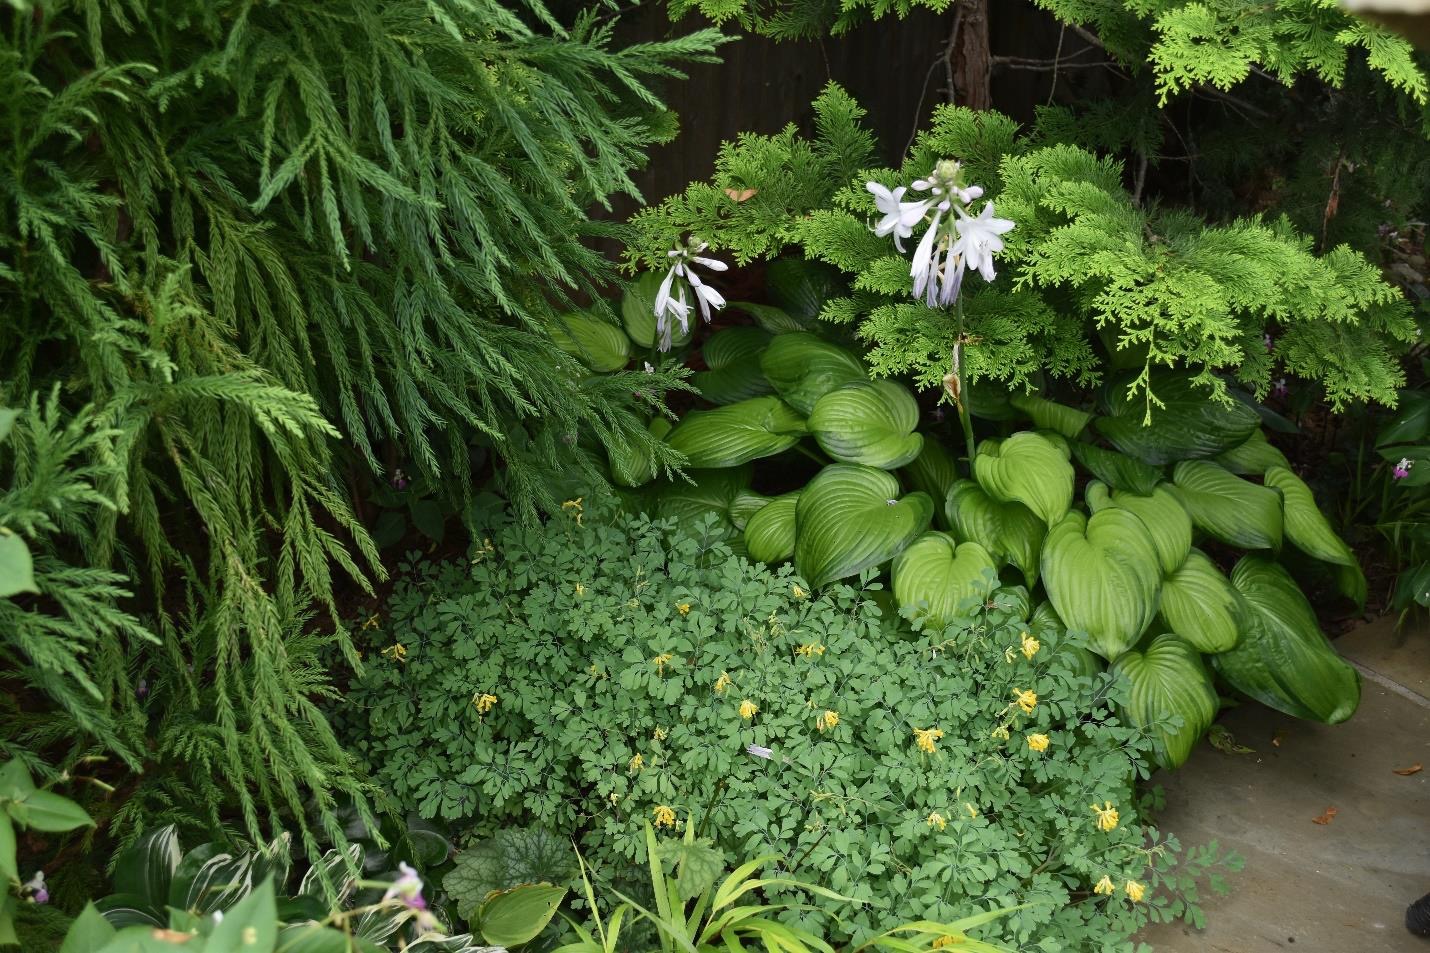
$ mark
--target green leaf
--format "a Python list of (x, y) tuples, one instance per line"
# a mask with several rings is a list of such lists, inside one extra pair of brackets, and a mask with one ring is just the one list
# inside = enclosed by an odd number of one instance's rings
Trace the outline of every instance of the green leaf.
[(493, 896), (482, 904), (479, 914), (479, 930), (486, 943), (507, 948), (526, 943), (538, 936), (554, 916), (567, 891), (565, 887), (558, 887), (547, 884), (530, 884), (516, 887)]
[(975, 473), (977, 481), (994, 500), (1005, 503), (1016, 501), (1024, 504), (1048, 526), (1056, 524), (1070, 510), (1075, 472), (1060, 448), (1045, 437), (1031, 432), (1020, 432), (1003, 441), (984, 441), (976, 454)]
[(1245, 609), (1239, 594), (1212, 560), (1200, 550), (1192, 549), (1181, 567), (1162, 581), (1160, 612), (1168, 628), (1199, 651), (1210, 653), (1225, 652), (1234, 647), (1238, 640)]
[(92, 903), (88, 903), (70, 927), (60, 948), (59, 953), (93, 953), (102, 949), (116, 934), (116, 930), (104, 917)]
[[(645, 274), (627, 286), (622, 298), (621, 309), (622, 320), (626, 333), (632, 341), (644, 348), (654, 348), (657, 342), (654, 304), (664, 275), (652, 272)], [(691, 330), (682, 331), (677, 322), (672, 330), (672, 347), (678, 349), (690, 342)]]
[(1158, 485), (1149, 496), (1121, 491), (1109, 493), (1103, 484), (1095, 481), (1088, 485), (1086, 492), (1089, 508), (1095, 512), (1108, 505), (1128, 510), (1139, 517), (1147, 529), (1156, 547), (1161, 568), (1164, 575), (1174, 573), (1187, 557), (1192, 545), (1192, 523), (1190, 517), (1173, 491), (1166, 485)]
[(83, 808), (70, 799), (46, 790), (35, 790), (21, 801), (11, 805), (9, 809), (12, 816), (25, 827), (39, 831), (51, 833), (63, 833), (85, 826), (93, 826), (94, 822)]
[(1148, 388), (1162, 406), (1149, 406), (1140, 391), (1135, 399), (1128, 396), (1126, 378), (1109, 385), (1109, 416), (1096, 419), (1094, 426), (1120, 450), (1150, 465), (1158, 466), (1176, 461), (1216, 456), (1245, 442), (1260, 422), (1253, 407), (1236, 400), (1224, 403), (1213, 400), (1209, 389), (1195, 385), (1191, 375), (1176, 370), (1152, 373)]
[(677, 884), (680, 898), (685, 901), (694, 899), (711, 887), (726, 870), (725, 852), (706, 838), (664, 842), (659, 849), (659, 855), (662, 862), (669, 864), (677, 871)]
[(1404, 443), (1423, 443), (1430, 435), (1430, 394), (1415, 389), (1407, 388), (1400, 391), (1400, 404), (1395, 416), (1382, 426), (1376, 438), (1376, 446)]
[(862, 363), (853, 353), (807, 332), (777, 335), (761, 356), (761, 368), (766, 378), (784, 400), (801, 413), (810, 414), (819, 399), (837, 387), (868, 379)]
[(1360, 698), (1360, 676), (1354, 668), (1339, 657), (1319, 627), (1314, 611), (1290, 575), (1279, 565), (1261, 556), (1249, 555), (1240, 560), (1230, 577), (1249, 607), (1239, 643), (1233, 650), (1212, 657), (1218, 672), (1237, 690), (1267, 705), (1294, 716), (1335, 724), (1345, 721), (1354, 713)]
[(998, 586), (997, 566), (984, 547), (975, 542), (958, 543), (952, 535), (941, 532), (928, 532), (921, 536), (895, 558), (892, 569), (892, 588), (899, 605), (907, 610), (923, 606), (920, 613), (937, 631), (967, 614), (968, 604), (984, 602)]
[(768, 332), (752, 327), (731, 327), (716, 333), (703, 343), (702, 351), (708, 370), (695, 373), (692, 378), (693, 385), (707, 400), (720, 405), (730, 404), (771, 393), (773, 389), (761, 370), (759, 358), (772, 337)]
[(744, 538), (750, 559), (766, 563), (774, 564), (786, 561), (794, 555), (796, 540), (796, 515), (799, 490), (775, 498), (751, 517), (745, 527)]
[(443, 878), (442, 885), (457, 903), (457, 914), (465, 920), (474, 920), (481, 902), (491, 893), (527, 884), (567, 880), (575, 870), (571, 846), (567, 840), (539, 827), (516, 828), (502, 828), (491, 837), (472, 845), (458, 853), (453, 869)]
[(752, 316), (761, 329), (773, 335), (808, 330), (813, 323), (799, 320), (781, 308), (771, 305), (740, 301), (730, 302), (729, 307)]
[(724, 526), (734, 529), (731, 508), (742, 493), (748, 489), (752, 475), (750, 466), (743, 467), (709, 470), (693, 470), (686, 473), (692, 482), (670, 482), (659, 485), (656, 497), (656, 515), (662, 518), (674, 519), (678, 525), (691, 528), (706, 514), (715, 514)]
[(1348, 545), (1337, 535), (1317, 505), (1313, 494), (1308, 485), (1287, 468), (1276, 466), (1266, 469), (1264, 480), (1267, 486), (1281, 490), (1285, 534), (1295, 546), (1316, 559), (1342, 566), (1358, 566), (1358, 561)]
[(1087, 633), (1089, 649), (1112, 661), (1136, 643), (1156, 613), (1160, 578), (1156, 546), (1141, 520), (1128, 510), (1110, 506), (1087, 518), (1074, 510), (1050, 530), (1043, 547), (1041, 565), (1042, 581), (1051, 603), (1068, 629)]
[(414, 526), (429, 539), (440, 544), (445, 534), (445, 515), (440, 504), (433, 500), (415, 500), (409, 505), (409, 510)]
[(1162, 475), (1158, 470), (1117, 451), (1109, 450), (1087, 443), (1075, 441), (1070, 444), (1072, 456), (1098, 479), (1116, 489), (1145, 495), (1151, 493), (1162, 480)]
[(22, 537), (0, 526), (0, 598), (10, 597), (22, 592), (39, 593), (33, 574), (33, 561), (28, 547)]
[(1394, 481), (1395, 490), (1402, 492), (1414, 488), (1430, 485), (1430, 446), (1417, 446), (1401, 445), (1379, 448), (1378, 452), (1389, 464), (1394, 465), (1403, 458), (1409, 462), (1409, 474), (1403, 478)]
[[(386, 948), (374, 945), (364, 946), (365, 941), (360, 938), (352, 938), (338, 930), (312, 923), (286, 927), (280, 934), (276, 953), (350, 953), (372, 949), (386, 953)], [(407, 946), (405, 953), (416, 953), (423, 948), (422, 941)], [(174, 953), (183, 953), (181, 948)]]
[(1031, 419), (1037, 428), (1054, 431), (1071, 440), (1076, 439), (1085, 429), (1094, 416), (1084, 411), (1034, 395), (1015, 393), (1009, 399), (1011, 405), (1021, 411)]
[(147, 832), (133, 845), (121, 854), (117, 861), (113, 882), (116, 893), (131, 895), (141, 900), (144, 906), (162, 910), (166, 904), (173, 874), (181, 860), (176, 825), (168, 825)]
[(202, 915), (218, 910), (226, 910), (248, 893), (252, 886), (253, 854), (233, 855), (223, 850), (218, 843), (206, 843), (185, 853), (172, 876), (167, 903), (170, 908), (189, 911)]
[(1279, 549), (1282, 538), (1281, 496), (1276, 490), (1251, 483), (1233, 474), (1218, 464), (1206, 461), (1189, 461), (1176, 464), (1173, 475), (1175, 492), (1196, 526), (1218, 540), (1245, 549)]
[(17, 911), (17, 897), (6, 888), (0, 895), (0, 947), (13, 946), (19, 946), (19, 939), (15, 930), (15, 919)]
[(1048, 528), (1034, 513), (1021, 503), (1001, 503), (993, 499), (973, 480), (959, 480), (950, 489), (945, 502), (945, 513), (950, 527), (957, 537), (978, 542), (997, 562), (1017, 566), (1029, 587), (1035, 585), (1038, 578), (1041, 550)]
[(15, 829), (9, 815), (0, 808), (0, 890), (8, 890), (8, 883), (20, 880), (17, 858), (17, 842)]
[(743, 531), (752, 517), (771, 502), (771, 498), (755, 492), (747, 490), (738, 494), (730, 505), (730, 520), (736, 529)]
[(607, 373), (622, 369), (629, 363), (632, 351), (632, 340), (618, 327), (592, 315), (578, 312), (561, 316), (559, 325), (552, 329), (552, 338), (561, 349), (581, 361), (594, 372)]
[(1210, 726), (1219, 706), (1218, 696), (1197, 650), (1175, 635), (1165, 634), (1152, 639), (1143, 651), (1128, 651), (1116, 660), (1111, 670), (1128, 681), (1131, 686), (1122, 709), (1132, 724), (1149, 732), (1154, 742), (1154, 759), (1159, 766), (1169, 770), (1181, 766), (1190, 755), (1196, 743)]
[(278, 926), (272, 878), (267, 878), (237, 904), (226, 911), (222, 920), (213, 929), (204, 948), (204, 953), (270, 953), (276, 943)]
[(30, 774), (24, 763), (17, 759), (13, 759), (0, 766), (0, 800), (21, 800), (37, 789)]
[(803, 259), (783, 258), (770, 263), (766, 272), (767, 290), (772, 301), (792, 318), (806, 326), (813, 325), (829, 299), (847, 293), (843, 277), (837, 269), (818, 261)]
[(1245, 442), (1217, 456), (1216, 461), (1235, 474), (1262, 476), (1270, 467), (1279, 466), (1289, 468), (1289, 463), (1281, 451), (1269, 443), (1264, 432), (1258, 427)]
[[(610, 470), (613, 481), (620, 486), (637, 487), (645, 484), (654, 479), (654, 462), (650, 456), (641, 453), (633, 443), (622, 440), (611, 442), (608, 446)], [(657, 417), (650, 422), (647, 428), (649, 434), (657, 439), (664, 439), (672, 430), (672, 423), (664, 417)]]
[(815, 405), (808, 419), (808, 428), (824, 451), (837, 461), (895, 470), (918, 457), (924, 441), (922, 435), (913, 432), (918, 422), (918, 405), (908, 389), (892, 381), (881, 380), (872, 382), (862, 381), (842, 386), (824, 395)]
[(687, 457), (689, 466), (700, 469), (713, 469), (737, 466), (752, 460), (775, 455), (793, 446), (806, 432), (806, 422), (793, 408), (774, 395), (753, 398), (713, 410), (688, 412), (666, 439), (669, 444)]
[[(926, 435), (920, 454), (898, 472), (908, 489), (926, 492), (934, 501), (946, 501), (950, 490), (960, 477), (954, 456), (942, 445)], [(939, 506), (935, 514), (936, 523), (948, 529), (947, 516), (943, 506)]]
[(795, 563), (797, 571), (815, 588), (888, 562), (928, 528), (934, 504), (926, 494), (916, 492), (899, 499), (900, 488), (897, 479), (886, 471), (852, 464), (837, 464), (826, 467), (803, 489), (796, 506), (797, 525)]
[(2, 442), (7, 438), (11, 431), (14, 423), (23, 412), (18, 409), (0, 407), (0, 442)]

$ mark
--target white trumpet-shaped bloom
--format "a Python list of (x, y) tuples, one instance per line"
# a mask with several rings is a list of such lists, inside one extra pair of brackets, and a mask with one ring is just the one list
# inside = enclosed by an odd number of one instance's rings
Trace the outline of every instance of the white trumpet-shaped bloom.
[[(702, 281), (695, 269), (699, 266), (714, 272), (724, 272), (729, 267), (724, 262), (700, 255), (708, 248), (707, 243), (696, 243), (693, 239), (682, 246), (678, 246), (666, 253), (673, 263), (659, 287), (654, 305), (660, 351), (670, 351), (675, 323), (679, 323), (682, 334), (688, 333), (690, 312), (693, 304), (706, 322), (710, 322), (712, 310), (719, 310), (726, 305), (725, 298), (716, 289)], [(692, 303), (687, 296), (687, 292), (695, 298)]]

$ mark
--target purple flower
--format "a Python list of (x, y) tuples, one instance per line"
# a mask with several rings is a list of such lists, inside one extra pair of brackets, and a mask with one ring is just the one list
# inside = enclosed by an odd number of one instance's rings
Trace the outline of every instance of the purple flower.
[(400, 877), (390, 885), (384, 896), (384, 901), (396, 899), (409, 908), (416, 910), (425, 910), (427, 905), (422, 895), (423, 881), (414, 868), (404, 862), (399, 864)]
[(50, 898), (45, 882), (43, 871), (36, 871), (32, 878), (21, 886), (21, 894), (30, 902), (43, 905), (48, 903)]
[(1274, 349), (1274, 338), (1268, 333), (1263, 335), (1263, 343), (1265, 350), (1268, 354), (1272, 353)]
[(411, 484), (404, 471), (399, 468), (395, 470), (391, 482), (393, 488), (400, 491), (405, 489)]
[(141, 677), (136, 684), (135, 691), (136, 698), (142, 700), (149, 694), (149, 684), (146, 678)]
[(1392, 473), (1393, 479), (1398, 481), (1404, 479), (1409, 476), (1410, 471), (1415, 463), (1408, 458), (1403, 457), (1394, 467)]
[(1279, 398), (1284, 398), (1289, 394), (1289, 390), (1285, 377), (1278, 379), (1273, 386), (1272, 393)]

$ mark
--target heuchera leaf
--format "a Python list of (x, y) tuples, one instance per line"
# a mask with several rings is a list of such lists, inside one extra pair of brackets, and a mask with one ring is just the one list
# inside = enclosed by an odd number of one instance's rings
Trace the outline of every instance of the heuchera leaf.
[(1042, 580), (1051, 603), (1068, 629), (1087, 633), (1089, 649), (1112, 661), (1137, 642), (1155, 615), (1161, 574), (1155, 545), (1141, 520), (1128, 510), (1110, 506), (1088, 518), (1074, 510), (1050, 530), (1043, 547), (1041, 564)]
[(1023, 503), (1048, 526), (1056, 524), (1070, 509), (1073, 494), (1074, 470), (1062, 450), (1044, 436), (1022, 431), (1003, 441), (984, 441), (976, 455), (975, 472), (977, 481), (994, 500), (1005, 503), (1015, 501)]
[(907, 610), (923, 605), (925, 618), (936, 630), (954, 622), (969, 603), (982, 603), (998, 586), (997, 566), (986, 550), (976, 542), (959, 543), (949, 533), (926, 532), (895, 558), (892, 568), (892, 588), (899, 605)]
[(826, 467), (803, 489), (797, 503), (795, 565), (800, 574), (815, 588), (888, 562), (928, 528), (933, 512), (933, 501), (925, 494), (916, 492), (899, 499), (900, 487), (894, 476), (886, 471), (852, 464), (837, 464)]
[(1218, 696), (1197, 650), (1175, 635), (1165, 634), (1152, 639), (1142, 651), (1132, 650), (1119, 657), (1111, 668), (1114, 673), (1126, 679), (1130, 686), (1122, 711), (1132, 724), (1149, 731), (1154, 743), (1154, 759), (1159, 766), (1169, 770), (1181, 766), (1190, 755), (1196, 743), (1210, 726), (1219, 707)]
[(807, 426), (823, 450), (837, 461), (891, 469), (903, 466), (916, 458), (923, 446), (924, 436), (914, 432), (919, 416), (918, 405), (908, 389), (892, 381), (880, 380), (871, 382), (863, 381), (845, 385), (829, 392), (819, 399), (809, 417)]

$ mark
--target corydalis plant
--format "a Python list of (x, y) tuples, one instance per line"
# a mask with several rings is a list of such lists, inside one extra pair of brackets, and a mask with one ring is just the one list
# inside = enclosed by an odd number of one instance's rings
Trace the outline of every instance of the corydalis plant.
[(669, 251), (666, 256), (674, 262), (659, 287), (654, 306), (660, 351), (669, 351), (672, 345), (673, 322), (678, 320), (683, 335), (689, 333), (689, 315), (691, 304), (687, 299), (687, 290), (693, 295), (702, 317), (708, 323), (711, 319), (711, 309), (718, 310), (725, 306), (725, 299), (717, 290), (702, 281), (694, 267), (698, 265), (720, 273), (729, 268), (724, 262), (700, 255), (709, 247), (707, 243), (697, 241), (692, 237), (683, 245), (679, 245)]

